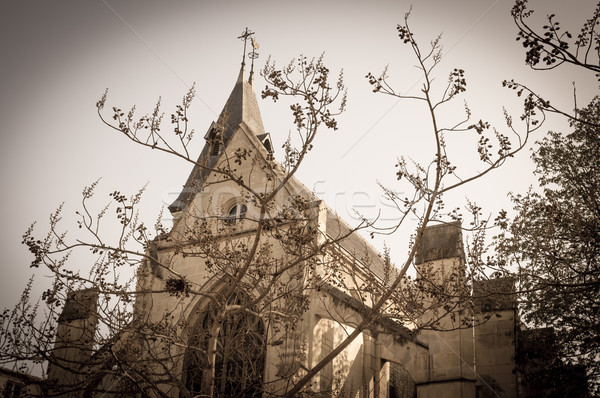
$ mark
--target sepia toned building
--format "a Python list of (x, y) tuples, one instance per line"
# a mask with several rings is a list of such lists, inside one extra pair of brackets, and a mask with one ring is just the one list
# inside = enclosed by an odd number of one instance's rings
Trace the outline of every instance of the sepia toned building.
[[(357, 327), (377, 297), (377, 289), (384, 289), (396, 272), (382, 255), (294, 177), (285, 180), (283, 169), (273, 158), (274, 146), (263, 125), (251, 73), (247, 77), (244, 64), (218, 120), (206, 130), (205, 145), (178, 198), (169, 208), (175, 222), (171, 231), (156, 239), (148, 251), (148, 259), (140, 270), (132, 324), (116, 337), (112, 345), (97, 347), (93, 340), (98, 321), (96, 314), (98, 291), (91, 289), (70, 294), (57, 328), (54, 363), (48, 369), (51, 395), (90, 396), (99, 391), (106, 391), (105, 396), (144, 396), (144, 391), (117, 391), (127, 375), (119, 371), (119, 361), (137, 362), (138, 369), (166, 396), (205, 396), (208, 380), (214, 380), (213, 396), (281, 396), (306, 372), (326, 356)], [(313, 396), (413, 398), (474, 397), (524, 397), (515, 362), (519, 327), (514, 296), (488, 293), (511, 291), (511, 281), (495, 280), (474, 284), (474, 305), (455, 304), (435, 321), (438, 327), (416, 332), (417, 325), (380, 316), (313, 378), (308, 390)], [(415, 283), (453, 284), (450, 288), (458, 296), (470, 293), (471, 286), (465, 278), (465, 257), (460, 224), (455, 222), (427, 227), (414, 262), (419, 274)], [(258, 219), (265, 216), (238, 183), (217, 172), (225, 162), (232, 162), (244, 184), (256, 192), (266, 192), (283, 181), (271, 207), (272, 229), (262, 234), (258, 249), (267, 252), (264, 262), (270, 269), (257, 267), (240, 281), (236, 273), (255, 240)], [(282, 293), (277, 297), (268, 297), (261, 272), (279, 275), (272, 288)], [(471, 327), (475, 312), (488, 321)], [(242, 309), (222, 315), (223, 307)], [(227, 289), (236, 282), (240, 288), (231, 293)], [(425, 312), (422, 319), (433, 318), (436, 314)], [(60, 386), (73, 386), (61, 392)], [(226, 304), (218, 300), (228, 296)]]

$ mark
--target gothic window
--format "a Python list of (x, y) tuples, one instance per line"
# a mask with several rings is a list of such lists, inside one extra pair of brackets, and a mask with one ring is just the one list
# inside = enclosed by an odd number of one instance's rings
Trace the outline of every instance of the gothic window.
[(389, 373), (388, 396), (390, 398), (416, 398), (417, 396), (416, 385), (410, 374), (401, 364), (390, 362)]
[(8, 380), (5, 384), (3, 393), (3, 397), (6, 398), (16, 398), (21, 396), (22, 384), (14, 382), (10, 380)]
[[(264, 342), (265, 335), (264, 324), (260, 318), (245, 311), (229, 313), (222, 323), (218, 335), (216, 348), (214, 390), (214, 397), (259, 397), (263, 395), (261, 388), (264, 370), (265, 351)], [(207, 352), (210, 337), (210, 332), (215, 324), (217, 315), (216, 311), (207, 308), (201, 315), (192, 330), (184, 366), (186, 386), (192, 394), (206, 394), (211, 373), (208, 363)], [(243, 305), (247, 300), (242, 299), (242, 294), (236, 294), (230, 300), (229, 305)]]
[(234, 204), (230, 209), (227, 214), (225, 221), (228, 224), (232, 225), (237, 223), (242, 220), (245, 216), (247, 211), (247, 206), (243, 204)]

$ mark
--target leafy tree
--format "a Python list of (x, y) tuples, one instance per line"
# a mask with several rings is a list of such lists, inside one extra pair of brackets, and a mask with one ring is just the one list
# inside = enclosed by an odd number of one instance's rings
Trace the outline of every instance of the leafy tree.
[(566, 135), (551, 131), (541, 142), (532, 156), (536, 166), (535, 172), (543, 191), (538, 193), (533, 190), (524, 195), (513, 195), (516, 215), (505, 228), (499, 242), (499, 250), (508, 265), (516, 264), (518, 268), (516, 272), (523, 295), (521, 307), (526, 321), (540, 327), (550, 326), (555, 328), (562, 354), (566, 360), (587, 366), (591, 380), (597, 380), (600, 370), (598, 360), (600, 353), (600, 307), (597, 299), (600, 293), (600, 151), (599, 129), (595, 127), (600, 121), (600, 97), (596, 97), (589, 106), (579, 111), (579, 117), (583, 120), (571, 123), (574, 131)]
[[(581, 365), (587, 369), (593, 392), (598, 394), (598, 307), (595, 303), (598, 292), (598, 180), (598, 135), (600, 127), (599, 100), (596, 96), (586, 108), (578, 107), (576, 90), (573, 94), (573, 110), (559, 109), (546, 98), (525, 84), (512, 80), (503, 82), (504, 86), (514, 89), (519, 96), (525, 94), (525, 107), (536, 105), (542, 114), (553, 113), (568, 119), (573, 130), (569, 135), (551, 131), (538, 145), (532, 155), (542, 192), (531, 190), (525, 195), (512, 195), (516, 213), (512, 220), (506, 221), (504, 212), (497, 220), (502, 232), (496, 237), (496, 247), (499, 257), (499, 273), (513, 275), (519, 284), (522, 316), (530, 325), (555, 328), (560, 355), (568, 363)], [(510, 13), (518, 29), (517, 39), (525, 49), (525, 61), (533, 70), (549, 70), (569, 65), (584, 73), (593, 73), (600, 81), (600, 3), (592, 10), (576, 37), (562, 27), (555, 13), (546, 16), (546, 24), (539, 28), (534, 27), (529, 20), (534, 11), (527, 8), (527, 0), (517, 0)]]
[(522, 385), (527, 397), (544, 397), (548, 398), (569, 396), (584, 397), (589, 397), (588, 379), (584, 365), (567, 364), (561, 360), (560, 348), (553, 328), (526, 329), (519, 333), (517, 341), (517, 355), (515, 359), (518, 367)]

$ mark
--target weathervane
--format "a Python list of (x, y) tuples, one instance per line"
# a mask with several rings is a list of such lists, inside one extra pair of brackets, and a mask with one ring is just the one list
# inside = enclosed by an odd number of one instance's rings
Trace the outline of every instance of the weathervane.
[[(253, 32), (252, 32), (246, 27), (245, 31), (238, 37), (238, 39), (242, 39), (244, 42), (244, 48), (243, 53), (242, 66), (246, 65), (245, 64), (246, 50), (247, 39), (255, 33)], [(253, 43), (254, 43), (253, 39), (252, 42)]]
[(252, 82), (253, 76), (254, 61), (259, 55), (260, 54), (255, 51), (259, 48), (259, 46), (258, 42), (255, 42), (254, 38), (251, 38), (252, 51), (248, 54), (249, 58), (253, 61), (251, 61), (251, 65), (250, 78), (249, 77), (250, 82)]

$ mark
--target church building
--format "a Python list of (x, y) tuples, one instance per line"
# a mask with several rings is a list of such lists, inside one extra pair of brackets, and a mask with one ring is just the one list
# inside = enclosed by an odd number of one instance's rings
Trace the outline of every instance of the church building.
[[(205, 131), (205, 145), (176, 201), (168, 207), (175, 221), (171, 230), (154, 240), (139, 271), (132, 323), (109, 344), (98, 347), (94, 342), (94, 332), (98, 326), (97, 290), (89, 289), (71, 293), (59, 322), (53, 362), (49, 365), (48, 378), (55, 394), (66, 396), (105, 396), (228, 397), (268, 397), (283, 396), (354, 331), (398, 272), (391, 263), (292, 175), (299, 153), (284, 145), (286, 163), (275, 162), (275, 147), (263, 124), (255, 91), (253, 69), (247, 74), (244, 61), (229, 97), (218, 119)], [(437, 319), (437, 329), (417, 331), (418, 323), (438, 315), (425, 311), (418, 320), (399, 317), (403, 299), (427, 301), (427, 296), (401, 296), (416, 291), (420, 276), (406, 285), (350, 344), (324, 366), (296, 396), (365, 398), (522, 397), (515, 362), (517, 320), (515, 299), (476, 301), (475, 307), (457, 303)], [(426, 229), (414, 263), (420, 275), (428, 275), (428, 282), (444, 284), (451, 278), (459, 289), (466, 289), (464, 253), (460, 223), (432, 225)], [(468, 327), (476, 311), (490, 320), (474, 328)]]

